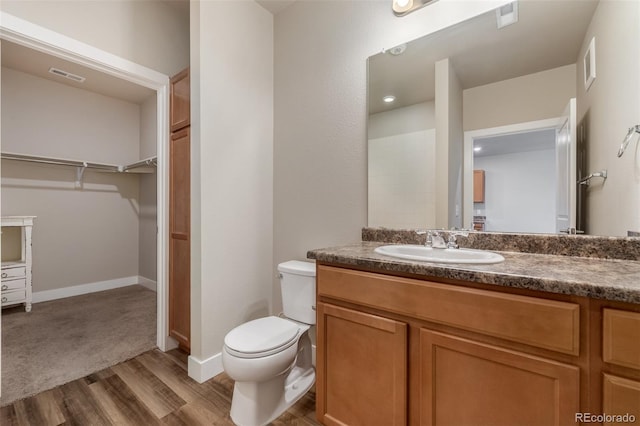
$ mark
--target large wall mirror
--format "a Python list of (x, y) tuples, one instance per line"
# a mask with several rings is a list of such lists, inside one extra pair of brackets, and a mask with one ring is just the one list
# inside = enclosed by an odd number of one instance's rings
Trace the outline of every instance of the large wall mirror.
[(368, 59), (368, 226), (411, 229), (461, 227), (487, 231), (538, 233), (575, 232), (597, 235), (626, 236), (640, 231), (640, 149), (635, 138), (620, 159), (616, 153), (629, 128), (640, 123), (640, 1), (592, 0), (522, 0), (433, 34), (388, 49)]

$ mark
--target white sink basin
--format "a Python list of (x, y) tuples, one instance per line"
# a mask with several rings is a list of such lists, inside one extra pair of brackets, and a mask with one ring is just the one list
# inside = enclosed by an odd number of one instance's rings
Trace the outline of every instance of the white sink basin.
[(504, 257), (497, 253), (488, 251), (468, 249), (443, 249), (431, 248), (421, 245), (386, 245), (375, 249), (376, 253), (393, 257), (410, 260), (438, 263), (477, 264), (490, 264), (499, 263), (504, 261)]

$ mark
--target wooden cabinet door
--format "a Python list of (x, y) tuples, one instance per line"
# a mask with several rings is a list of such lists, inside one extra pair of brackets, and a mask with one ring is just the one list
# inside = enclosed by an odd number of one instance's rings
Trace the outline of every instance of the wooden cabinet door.
[(607, 425), (617, 423), (624, 423), (620, 420), (616, 421), (616, 416), (625, 416), (640, 419), (640, 382), (612, 375), (604, 374), (603, 381), (603, 413), (614, 417), (605, 420), (604, 424)]
[(473, 203), (485, 203), (485, 170), (474, 170), (473, 175)]
[(318, 334), (316, 407), (318, 420), (326, 425), (405, 425), (407, 417), (407, 324), (389, 319), (319, 302), (317, 330)]
[(174, 132), (183, 128), (190, 124), (190, 73), (188, 68), (175, 75), (171, 80), (170, 103), (170, 130)]
[(418, 368), (421, 382), (419, 399), (420, 411), (420, 424), (441, 426), (488, 425), (496, 426), (531, 425), (558, 425), (575, 424), (575, 413), (580, 412), (579, 368), (554, 361), (425, 329), (420, 329), (420, 352)]
[(177, 340), (182, 348), (189, 351), (190, 347), (190, 128), (188, 127), (180, 131), (172, 133), (170, 144), (170, 172), (169, 176), (170, 184), (170, 219), (169, 228), (170, 232), (169, 247), (169, 335)]

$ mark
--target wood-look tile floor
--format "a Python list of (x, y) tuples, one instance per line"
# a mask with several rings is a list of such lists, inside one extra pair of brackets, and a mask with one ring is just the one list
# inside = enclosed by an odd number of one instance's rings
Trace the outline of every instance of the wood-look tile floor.
[[(164, 353), (158, 350), (152, 350), (130, 360), (50, 390), (0, 408), (0, 425), (77, 425), (84, 426), (107, 425), (183, 425), (187, 426), (208, 425), (234, 425), (229, 416), (233, 385), (233, 381), (223, 373), (201, 385), (187, 376), (187, 354), (177, 349)], [(315, 419), (315, 394), (312, 390), (290, 409), (271, 424), (275, 425), (295, 425), (306, 426), (319, 424)]]

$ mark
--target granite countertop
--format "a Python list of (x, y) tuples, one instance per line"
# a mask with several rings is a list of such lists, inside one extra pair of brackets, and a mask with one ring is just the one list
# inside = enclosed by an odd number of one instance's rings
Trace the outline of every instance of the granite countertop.
[(640, 261), (630, 260), (607, 259), (502, 251), (495, 250), (504, 256), (505, 261), (498, 264), (483, 265), (443, 264), (404, 260), (378, 254), (373, 251), (376, 247), (388, 244), (383, 242), (364, 241), (348, 245), (312, 250), (307, 253), (308, 258), (323, 262), (348, 266), (357, 266), (384, 272), (398, 272), (411, 274), (512, 287), (616, 301), (640, 304)]

